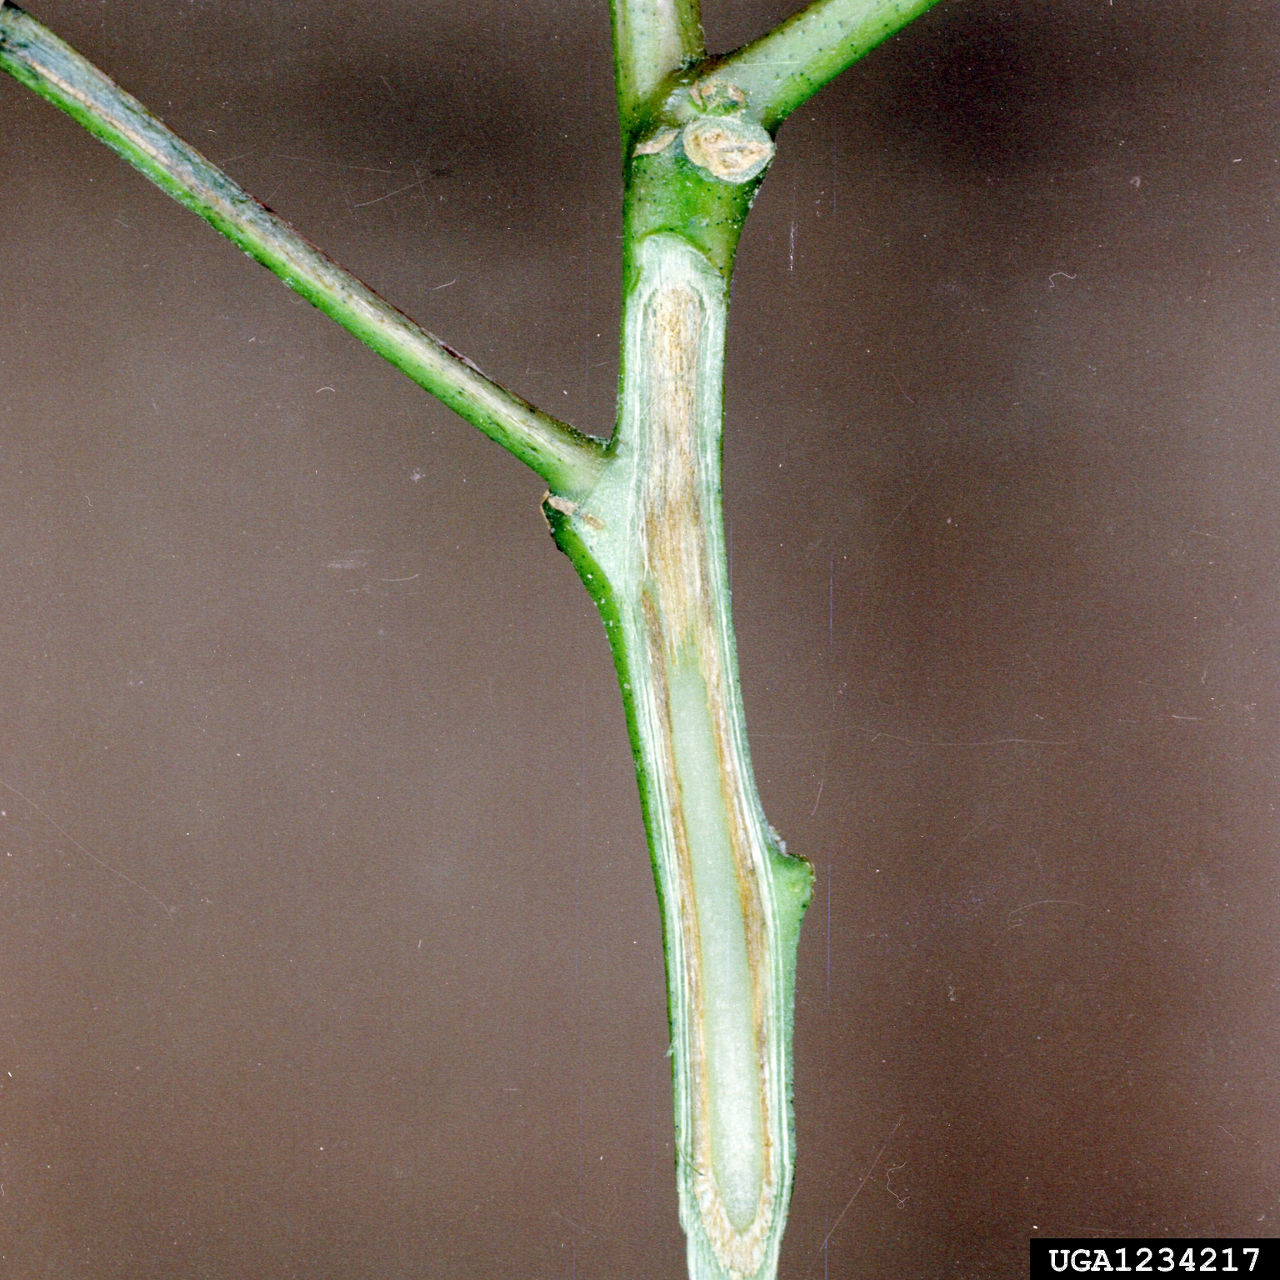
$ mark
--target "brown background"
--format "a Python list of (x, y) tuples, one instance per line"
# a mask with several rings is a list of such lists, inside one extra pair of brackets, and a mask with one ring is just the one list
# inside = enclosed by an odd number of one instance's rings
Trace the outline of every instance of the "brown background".
[[(799, 1170), (783, 1277), (1020, 1277), (1031, 1234), (1277, 1234), (1280, 1209), (1280, 959), (1278, 245), (1280, 6), (1263, 3), (947, 0), (789, 122), (741, 252), (729, 368), (726, 495), (745, 693), (765, 808), (820, 876), (802, 945), (797, 1033)], [(543, 531), (538, 482), (25, 91), (0, 85), (0, 501), (0, 1275), (5, 1277), (397, 1280), (426, 1277), (677, 1277), (684, 1254), (675, 1219), (661, 948), (628, 751), (606, 646), (585, 594)], [(575, 423), (607, 428), (616, 374), (618, 191), (604, 0), (32, 1), (31, 8), (306, 233), (498, 377)], [(794, 7), (760, 0), (705, 4), (713, 44), (737, 44)]]

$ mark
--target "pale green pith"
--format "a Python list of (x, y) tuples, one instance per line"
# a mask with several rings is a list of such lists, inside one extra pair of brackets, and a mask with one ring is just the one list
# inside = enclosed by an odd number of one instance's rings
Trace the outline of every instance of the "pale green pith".
[(712, 1169), (730, 1221), (740, 1231), (750, 1227), (760, 1198), (763, 1157), (763, 1115), (760, 1096), (758, 1057), (754, 1028), (754, 989), (745, 939), (744, 906), (735, 867), (729, 821), (721, 788), (722, 776), (707, 705), (707, 689), (693, 651), (678, 656), (669, 683), (675, 765), (682, 789), (691, 856), (694, 906), (705, 990), (703, 1015), (706, 1056), (713, 1068), (707, 1083)]

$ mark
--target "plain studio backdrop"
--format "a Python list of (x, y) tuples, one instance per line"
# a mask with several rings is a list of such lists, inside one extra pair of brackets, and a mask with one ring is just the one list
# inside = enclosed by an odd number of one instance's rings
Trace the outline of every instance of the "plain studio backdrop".
[[(798, 1173), (782, 1277), (1020, 1277), (1030, 1235), (1275, 1235), (1280, 1225), (1280, 732), (1280, 314), (1279, 5), (1270, 2), (946, 0), (790, 120), (739, 253), (728, 370), (725, 491), (745, 701), (765, 810), (819, 877), (802, 941), (797, 1018)], [(517, 1276), (665, 1280), (680, 1275), (659, 923), (619, 699), (600, 623), (537, 511), (541, 483), (44, 104), (6, 80), (0, 99), (0, 1276), (36, 1280), (407, 1280)], [(309, 237), (513, 389), (582, 427), (608, 431), (617, 377), (619, 181), (605, 0), (29, 1), (33, 11)], [(705, 3), (712, 45), (739, 44), (795, 7), (765, 0)]]

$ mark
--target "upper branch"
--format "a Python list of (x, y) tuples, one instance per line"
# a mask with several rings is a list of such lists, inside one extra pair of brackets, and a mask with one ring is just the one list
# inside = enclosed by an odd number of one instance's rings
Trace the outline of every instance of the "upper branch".
[(0, 0), (0, 67), (76, 119), (175, 199), (201, 216), (288, 285), (537, 472), (555, 490), (568, 494), (590, 486), (604, 459), (604, 444), (536, 409), (488, 377), (322, 253), (193, 148), (177, 137), (109, 78), (19, 8)]
[(652, 95), (672, 73), (706, 55), (699, 0), (611, 0), (615, 67), (620, 121), (624, 139), (631, 135)]
[(718, 70), (746, 93), (754, 115), (766, 129), (771, 129), (843, 70), (938, 1), (934, 0), (817, 0), (761, 38), (719, 62)]

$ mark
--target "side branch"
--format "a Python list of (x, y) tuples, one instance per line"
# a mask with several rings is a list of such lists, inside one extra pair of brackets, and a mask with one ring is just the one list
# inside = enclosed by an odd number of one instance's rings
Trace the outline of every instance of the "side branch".
[(699, 0), (611, 0), (615, 65), (620, 123), (625, 141), (642, 121), (644, 109), (654, 93), (673, 72), (706, 56)]
[(838, 74), (933, 5), (938, 0), (817, 0), (761, 38), (719, 62), (720, 71), (747, 94), (753, 115), (770, 131)]
[(0, 67), (77, 120), (171, 196), (203, 218), (289, 286), (538, 473), (555, 491), (570, 495), (590, 487), (604, 461), (604, 444), (537, 410), (489, 378), (322, 253), (193, 148), (177, 137), (108, 77), (19, 8), (5, 1), (0, 3)]

